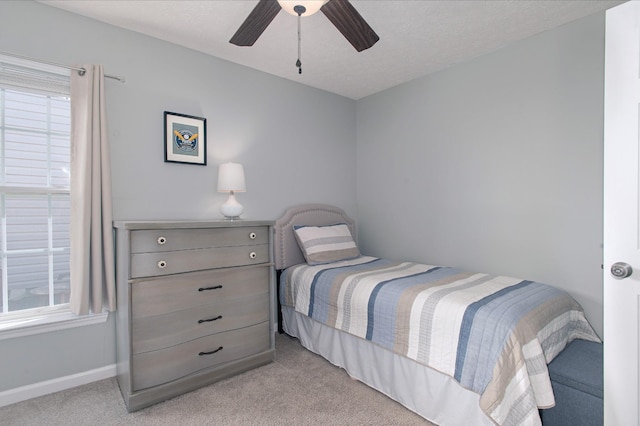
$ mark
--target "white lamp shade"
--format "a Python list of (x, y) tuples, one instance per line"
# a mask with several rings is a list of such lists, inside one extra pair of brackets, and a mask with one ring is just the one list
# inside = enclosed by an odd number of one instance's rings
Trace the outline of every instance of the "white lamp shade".
[(228, 162), (220, 165), (219, 167), (217, 189), (218, 192), (246, 192), (246, 187), (243, 167), (241, 164)]
[(309, 16), (314, 14), (320, 10), (320, 8), (329, 0), (278, 0), (278, 2), (283, 9), (287, 12), (295, 16), (299, 16), (294, 10), (294, 6), (299, 5), (304, 6), (306, 9), (305, 13), (301, 14), (301, 16)]

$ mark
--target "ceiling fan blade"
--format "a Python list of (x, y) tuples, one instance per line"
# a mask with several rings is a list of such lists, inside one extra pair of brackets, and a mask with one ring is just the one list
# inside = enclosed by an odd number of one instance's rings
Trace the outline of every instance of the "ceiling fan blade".
[(260, 0), (255, 7), (235, 33), (230, 40), (230, 43), (240, 46), (252, 46), (279, 12), (281, 7), (277, 0)]
[(379, 40), (379, 36), (374, 31), (348, 0), (331, 0), (322, 6), (321, 10), (325, 15), (333, 24), (354, 47), (359, 52), (371, 47)]

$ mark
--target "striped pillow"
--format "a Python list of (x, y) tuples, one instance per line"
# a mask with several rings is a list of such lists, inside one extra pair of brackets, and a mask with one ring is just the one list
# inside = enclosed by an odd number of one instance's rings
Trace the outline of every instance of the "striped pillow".
[(313, 265), (328, 263), (343, 260), (353, 259), (361, 255), (346, 224), (337, 224), (326, 226), (294, 226), (294, 233), (300, 247), (308, 264)]

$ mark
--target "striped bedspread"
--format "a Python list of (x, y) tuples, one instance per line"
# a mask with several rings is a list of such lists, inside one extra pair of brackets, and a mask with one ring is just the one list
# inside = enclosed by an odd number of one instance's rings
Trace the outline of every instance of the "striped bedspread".
[(541, 424), (537, 409), (554, 406), (554, 398), (546, 365), (574, 338), (600, 341), (584, 317), (582, 307), (565, 292), (544, 284), (508, 277), (466, 272), (450, 268), (362, 256), (356, 259), (315, 266), (297, 265), (284, 271), (281, 280), (281, 303), (324, 324), (365, 339), (451, 376), (464, 387), (480, 395), (481, 409), (499, 425)]

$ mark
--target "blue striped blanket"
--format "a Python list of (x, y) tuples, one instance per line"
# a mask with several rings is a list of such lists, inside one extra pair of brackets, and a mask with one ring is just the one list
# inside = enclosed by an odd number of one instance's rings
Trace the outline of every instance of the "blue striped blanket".
[(509, 277), (467, 272), (450, 268), (362, 256), (356, 259), (315, 266), (296, 265), (284, 271), (281, 280), (281, 303), (321, 323), (362, 338), (435, 369), (453, 378), (464, 387), (480, 395), (480, 408), (499, 425), (541, 424), (537, 409), (552, 407), (555, 402), (546, 365), (574, 338), (600, 341), (586, 320), (581, 306), (565, 292), (547, 285)]

